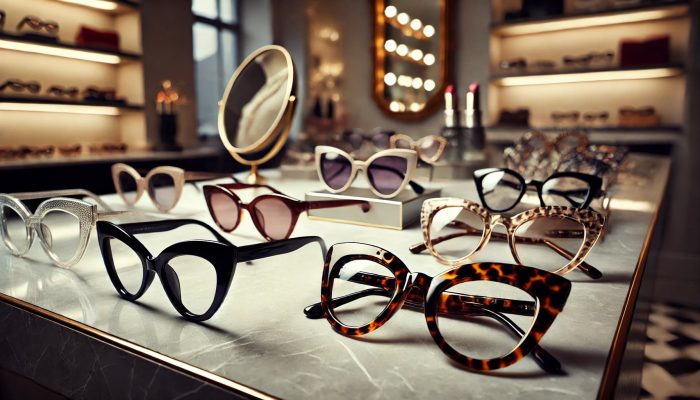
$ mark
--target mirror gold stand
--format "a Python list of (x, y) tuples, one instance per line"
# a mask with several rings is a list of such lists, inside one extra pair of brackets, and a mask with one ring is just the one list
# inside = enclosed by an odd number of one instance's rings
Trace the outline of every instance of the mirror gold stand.
[(259, 166), (273, 158), (282, 148), (288, 138), (296, 103), (295, 69), (290, 54), (285, 48), (277, 45), (268, 45), (258, 49), (248, 56), (234, 72), (226, 87), (223, 98), (219, 103), (218, 125), (219, 135), (225, 147), (236, 161), (252, 167), (247, 179), (248, 183), (262, 183), (265, 179), (258, 173)]

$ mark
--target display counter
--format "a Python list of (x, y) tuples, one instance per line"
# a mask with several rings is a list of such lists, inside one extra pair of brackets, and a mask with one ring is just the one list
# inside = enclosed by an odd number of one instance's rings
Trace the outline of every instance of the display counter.
[[(109, 280), (98, 248), (95, 231), (83, 260), (69, 270), (52, 266), (37, 242), (25, 258), (12, 257), (4, 249), (0, 256), (0, 368), (20, 374), (61, 395), (72, 397), (151, 397), (176, 398), (275, 397), (295, 399), (326, 398), (516, 398), (526, 399), (610, 397), (614, 391), (653, 233), (671, 167), (669, 158), (632, 155), (628, 160), (634, 173), (622, 175), (612, 202), (610, 230), (589, 254), (587, 261), (605, 274), (595, 282), (576, 270), (565, 276), (574, 283), (567, 305), (539, 344), (560, 360), (566, 373), (563, 377), (545, 374), (529, 356), (507, 369), (484, 374), (468, 372), (450, 361), (432, 341), (423, 314), (409, 309), (400, 310), (385, 327), (358, 339), (335, 334), (326, 320), (306, 319), (303, 308), (319, 301), (323, 262), (320, 248), (313, 243), (291, 254), (238, 265), (226, 301), (210, 321), (198, 324), (185, 321), (170, 304), (158, 279), (135, 304), (120, 298)], [(293, 236), (320, 235), (328, 246), (343, 241), (369, 242), (395, 253), (411, 270), (435, 275), (447, 268), (427, 254), (413, 255), (407, 247), (423, 239), (418, 225), (399, 231), (311, 220), (302, 214)], [(170, 216), (200, 219), (212, 225), (202, 194), (188, 184), (179, 205)], [(211, 238), (200, 230), (181, 228), (174, 232), (140, 236), (153, 255), (178, 240)], [(264, 171), (274, 188), (302, 200), (306, 192), (320, 188), (319, 181), (280, 180), (276, 171)], [(263, 241), (247, 214), (238, 229), (226, 237), (238, 246)], [(442, 188), (442, 195), (477, 199), (472, 181), (427, 184)], [(513, 262), (505, 244), (492, 241), (478, 256), (477, 261)], [(137, 204), (139, 209), (153, 210), (146, 196)], [(115, 195), (103, 197), (110, 204), (121, 205)]]

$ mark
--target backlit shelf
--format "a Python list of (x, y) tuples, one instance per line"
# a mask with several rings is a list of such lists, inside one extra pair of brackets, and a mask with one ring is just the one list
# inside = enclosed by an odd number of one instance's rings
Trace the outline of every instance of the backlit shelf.
[(494, 35), (503, 37), (514, 36), (592, 27), (676, 18), (689, 14), (689, 5), (687, 1), (651, 6), (646, 5), (631, 8), (599, 12), (527, 20), (506, 22), (493, 25), (491, 30)]
[(19, 111), (42, 112), (100, 115), (113, 116), (119, 116), (125, 111), (140, 111), (144, 108), (142, 105), (130, 104), (123, 104), (115, 102), (70, 101), (58, 99), (36, 98), (12, 97), (0, 97), (0, 111)]
[(118, 14), (138, 10), (140, 3), (129, 0), (55, 0), (64, 3), (104, 11), (109, 13)]
[(6, 33), (0, 33), (0, 49), (2, 49), (47, 55), (80, 60), (111, 64), (118, 64), (129, 61), (135, 61), (140, 60), (140, 55), (133, 53), (115, 51), (92, 49), (65, 43), (44, 41)]
[(632, 68), (624, 68), (616, 67), (607, 69), (563, 71), (541, 74), (507, 75), (496, 75), (491, 78), (491, 82), (496, 85), (504, 87), (571, 83), (625, 80), (650, 79), (663, 78), (678, 76), (683, 74), (683, 67), (678, 64), (673, 64), (669, 65), (636, 67)]

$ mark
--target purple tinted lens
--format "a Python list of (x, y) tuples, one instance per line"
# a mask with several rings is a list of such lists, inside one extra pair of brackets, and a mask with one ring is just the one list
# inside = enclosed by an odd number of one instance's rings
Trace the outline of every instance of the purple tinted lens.
[(357, 150), (361, 147), (364, 140), (364, 139), (361, 134), (357, 132), (354, 132), (349, 135), (348, 140), (351, 145), (353, 149)]
[(375, 159), (367, 168), (367, 172), (371, 185), (380, 193), (386, 195), (394, 193), (400, 188), (406, 177), (408, 166), (408, 159), (396, 156), (386, 156)]
[(373, 144), (374, 144), (376, 148), (385, 149), (389, 147), (389, 135), (388, 135), (384, 133), (375, 133), (372, 137)]
[(321, 155), (320, 163), (321, 165), (321, 174), (326, 184), (334, 190), (338, 190), (346, 185), (350, 178), (352, 169), (352, 165), (350, 161), (342, 155), (335, 153), (326, 153)]

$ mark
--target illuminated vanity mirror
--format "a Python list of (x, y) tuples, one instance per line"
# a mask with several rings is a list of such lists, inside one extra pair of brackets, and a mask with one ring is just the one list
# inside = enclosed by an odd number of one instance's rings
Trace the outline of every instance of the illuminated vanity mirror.
[(261, 48), (249, 55), (234, 72), (226, 87), (223, 98), (220, 103), (218, 118), (218, 127), (221, 140), (234, 159), (242, 164), (251, 166), (251, 172), (248, 178), (249, 183), (259, 183), (264, 180), (257, 170), (259, 165), (268, 161), (277, 154), (286, 142), (293, 116), (295, 103), (295, 73), (291, 56), (285, 48), (275, 45), (269, 45)]
[(374, 0), (374, 98), (381, 109), (389, 115), (402, 119), (421, 119), (433, 113), (442, 105), (442, 94), (451, 76), (451, 52), (449, 18), (452, 6), (450, 0)]

